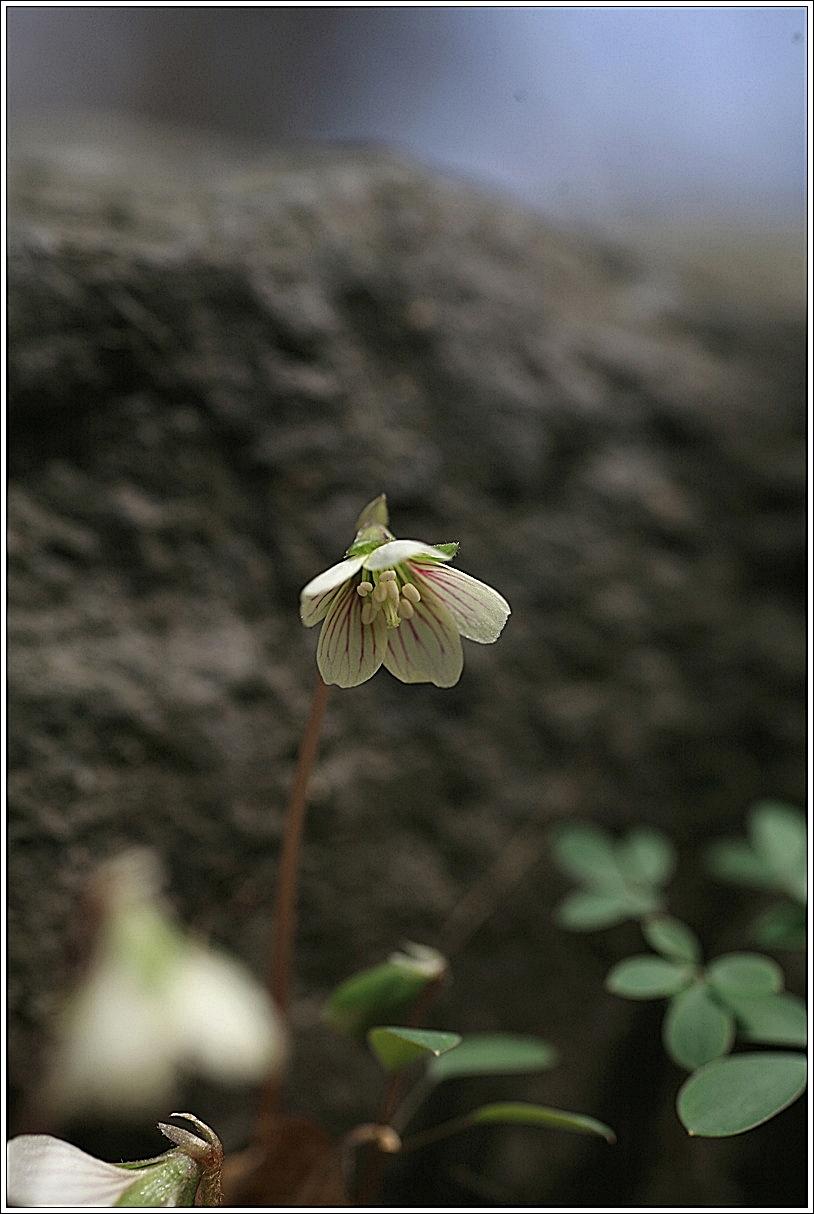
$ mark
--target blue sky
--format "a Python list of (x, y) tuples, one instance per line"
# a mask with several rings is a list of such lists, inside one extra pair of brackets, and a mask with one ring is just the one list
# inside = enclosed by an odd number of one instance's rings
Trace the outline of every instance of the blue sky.
[[(151, 112), (171, 117), (183, 87), (201, 92), (182, 104), (184, 118), (226, 129), (235, 121), (260, 135), (379, 141), (508, 192), (560, 218), (591, 222), (624, 218), (801, 218), (805, 206), (807, 9), (803, 6), (368, 6), (224, 8), (220, 6), (18, 7), (8, 7), (8, 105), (11, 116), (54, 106)], [(171, 77), (176, 46), (190, 61), (172, 93)]]

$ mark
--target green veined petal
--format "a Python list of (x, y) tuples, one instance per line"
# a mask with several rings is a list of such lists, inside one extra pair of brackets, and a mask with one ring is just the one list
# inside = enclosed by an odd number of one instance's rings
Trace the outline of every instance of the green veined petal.
[(346, 688), (359, 685), (373, 676), (382, 664), (387, 648), (387, 628), (382, 613), (378, 614), (370, 624), (362, 624), (363, 603), (352, 582), (348, 582), (337, 594), (332, 602), (321, 631), (317, 653), (317, 664), (324, 682)]

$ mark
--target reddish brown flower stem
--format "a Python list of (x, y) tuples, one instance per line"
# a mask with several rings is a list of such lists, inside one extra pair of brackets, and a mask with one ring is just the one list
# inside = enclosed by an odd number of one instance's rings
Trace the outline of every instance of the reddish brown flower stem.
[[(306, 813), (308, 784), (316, 755), (330, 687), (318, 676), (305, 729), (300, 746), (291, 792), (286, 812), (272, 920), (272, 948), (268, 982), (269, 990), (285, 1023), (289, 1021), (292, 961), (297, 914), (297, 894), (303, 833)], [(263, 1143), (278, 1119), (281, 1093), (280, 1077), (275, 1072), (268, 1079), (262, 1093), (255, 1136), (256, 1142)]]
[(302, 838), (306, 812), (308, 783), (317, 751), (320, 733), (329, 695), (329, 686), (318, 676), (308, 718), (300, 747), (291, 793), (286, 813), (283, 840), (279, 864), (272, 923), (272, 948), (269, 989), (282, 1016), (287, 1022), (289, 1014), (293, 946), (296, 927), (297, 894)]

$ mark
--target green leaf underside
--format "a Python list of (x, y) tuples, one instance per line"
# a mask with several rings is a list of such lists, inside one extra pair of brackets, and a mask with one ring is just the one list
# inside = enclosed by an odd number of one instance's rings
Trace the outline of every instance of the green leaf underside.
[(571, 930), (593, 930), (614, 925), (627, 919), (641, 919), (663, 909), (659, 886), (672, 872), (675, 860), (672, 845), (659, 832), (646, 827), (633, 830), (621, 841), (615, 841), (609, 833), (591, 824), (578, 823), (562, 825), (555, 835), (553, 845), (554, 859), (562, 870), (587, 887), (570, 893), (557, 907), (555, 915), (560, 925)]
[(762, 1052), (718, 1058), (690, 1076), (679, 1091), (676, 1110), (682, 1123), (691, 1135), (710, 1137), (725, 1137), (745, 1132), (763, 1123), (790, 1105), (804, 1090), (806, 1083), (806, 1058), (803, 1054)]
[(673, 996), (689, 985), (694, 976), (694, 968), (649, 955), (641, 955), (626, 959), (614, 966), (606, 978), (605, 987), (612, 993), (628, 998), (645, 1000)]
[(554, 836), (553, 853), (555, 860), (562, 870), (575, 879), (601, 888), (605, 891), (616, 890), (621, 892), (625, 884), (617, 862), (613, 839), (599, 828), (588, 824), (573, 824), (560, 827)]
[(726, 1001), (740, 1024), (739, 1036), (749, 1041), (769, 1044), (805, 1047), (807, 1043), (807, 1010), (803, 1000), (787, 991), (759, 997), (746, 997), (727, 994)]
[(470, 1075), (526, 1073), (548, 1069), (556, 1064), (558, 1058), (557, 1051), (547, 1042), (530, 1037), (493, 1033), (467, 1036), (456, 1048), (432, 1059), (427, 1069), (427, 1077), (436, 1084), (450, 1078)]
[(807, 946), (807, 915), (805, 907), (798, 904), (779, 903), (764, 912), (753, 925), (752, 936), (754, 942), (762, 947), (798, 949)]
[(806, 878), (807, 834), (805, 818), (796, 809), (778, 802), (763, 802), (754, 807), (750, 816), (749, 833), (754, 849), (775, 876), (779, 887), (787, 890), (802, 902), (806, 900)]
[(606, 1125), (591, 1117), (552, 1108), (519, 1102), (490, 1104), (477, 1109), (467, 1115), (466, 1121), (471, 1124), (497, 1123), (535, 1125), (543, 1127), (597, 1135), (612, 1143), (616, 1141), (615, 1133)]
[(777, 883), (774, 875), (764, 862), (745, 841), (737, 839), (727, 840), (723, 839), (716, 841), (709, 845), (704, 854), (704, 863), (712, 875), (725, 882), (767, 890), (776, 891)]
[(701, 961), (701, 948), (698, 940), (690, 928), (680, 921), (669, 916), (661, 915), (645, 921), (642, 925), (642, 931), (647, 943), (669, 960), (697, 964)]
[(198, 1187), (202, 1169), (192, 1158), (183, 1152), (166, 1154), (162, 1164), (142, 1175), (130, 1185), (115, 1203), (115, 1207), (192, 1207)]
[(560, 926), (569, 930), (590, 931), (609, 927), (622, 922), (631, 917), (630, 907), (627, 898), (622, 894), (607, 893), (590, 890), (577, 890), (565, 896), (554, 910), (554, 918)]
[(692, 1071), (728, 1052), (735, 1038), (735, 1021), (733, 1016), (719, 1005), (711, 995), (704, 982), (697, 982), (671, 999), (664, 1021), (662, 1036), (667, 1053), (678, 1065)]
[(461, 1036), (455, 1033), (388, 1026), (373, 1028), (366, 1034), (370, 1047), (380, 1062), (387, 1070), (394, 1071), (402, 1069), (417, 1059), (427, 1054), (440, 1055), (453, 1048), (461, 1042)]
[(711, 987), (724, 998), (729, 992), (752, 997), (779, 992), (783, 988), (784, 980), (782, 969), (775, 961), (760, 954), (743, 952), (728, 954), (713, 961), (706, 969), (706, 977)]
[(671, 842), (660, 832), (650, 827), (641, 827), (631, 830), (625, 838), (615, 846), (619, 865), (623, 872), (631, 881), (648, 885), (660, 886), (666, 883), (674, 872), (676, 860), (675, 850)]
[(323, 1011), (323, 1017), (332, 1028), (358, 1040), (364, 1041), (368, 1029), (391, 1020), (411, 1005), (428, 983), (434, 980), (433, 976), (410, 970), (402, 965), (386, 962), (352, 976), (332, 992)]
[(787, 893), (799, 903), (805, 906), (807, 897), (807, 834), (805, 817), (796, 809), (778, 802), (763, 802), (753, 808), (749, 822), (749, 840), (737, 839), (719, 840), (710, 845), (705, 855), (706, 865), (718, 879), (764, 889)]

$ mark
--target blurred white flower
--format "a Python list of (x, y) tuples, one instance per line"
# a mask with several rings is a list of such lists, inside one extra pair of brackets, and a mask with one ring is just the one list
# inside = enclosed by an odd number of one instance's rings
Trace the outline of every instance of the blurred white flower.
[(157, 856), (147, 849), (132, 849), (104, 866), (97, 879), (102, 913), (99, 937), (86, 975), (68, 997), (58, 1019), (55, 1057), (44, 1095), (47, 1107), (58, 1117), (87, 1113), (135, 1118), (170, 1103), (182, 1073), (196, 1073), (219, 1082), (257, 1082), (282, 1065), (285, 1052), (285, 1033), (269, 996), (239, 961), (206, 947), (185, 934), (161, 902), (162, 872)]

